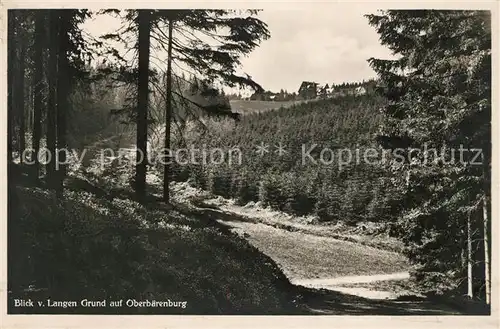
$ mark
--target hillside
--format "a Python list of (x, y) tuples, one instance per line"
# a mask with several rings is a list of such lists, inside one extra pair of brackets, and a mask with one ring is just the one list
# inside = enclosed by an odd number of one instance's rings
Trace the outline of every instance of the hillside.
[[(297, 311), (291, 302), (294, 297), (292, 286), (273, 261), (241, 238), (214, 222), (209, 221), (201, 214), (181, 208), (174, 210), (162, 207), (158, 202), (143, 206), (124, 195), (111, 199), (83, 191), (76, 191), (70, 186), (60, 203), (51, 191), (29, 185), (9, 188), (9, 235), (14, 247), (9, 256), (12, 262), (9, 268), (9, 313), (70, 314), (154, 314), (292, 314)], [(79, 301), (84, 298), (94, 301), (128, 299), (166, 301), (176, 302), (174, 307), (131, 307), (124, 304), (114, 307), (82, 307)], [(45, 303), (42, 307), (36, 303), (34, 308), (14, 307), (13, 299), (22, 297)], [(76, 301), (77, 305), (66, 307), (50, 307), (47, 303), (49, 299), (53, 301)]]
[(232, 111), (245, 115), (248, 114), (263, 112), (271, 110), (278, 109), (282, 107), (287, 108), (305, 101), (270, 101), (248, 100), (231, 100), (230, 103)]
[[(376, 147), (375, 137), (381, 122), (380, 108), (383, 104), (383, 100), (373, 95), (347, 96), (294, 105), (274, 111), (245, 115), (238, 124), (228, 120), (214, 120), (207, 123), (207, 132), (203, 134), (187, 133), (187, 144), (225, 149), (237, 148), (242, 152), (241, 164), (217, 164), (177, 166), (174, 178), (180, 180), (190, 179), (192, 184), (222, 196), (237, 198), (239, 203), (258, 202), (297, 215), (315, 214), (320, 221), (334, 222), (339, 220), (352, 223), (366, 220), (385, 221), (388, 208), (397, 203), (389, 197), (393, 194), (389, 187), (383, 166), (366, 164), (360, 161), (345, 161), (340, 158), (342, 152), (351, 154), (354, 160), (355, 152)], [(257, 152), (256, 146), (267, 145), (267, 152), (261, 156)], [(281, 155), (278, 150), (279, 142), (285, 148)], [(311, 158), (303, 156), (312, 147)], [(332, 153), (334, 158), (328, 158)]]

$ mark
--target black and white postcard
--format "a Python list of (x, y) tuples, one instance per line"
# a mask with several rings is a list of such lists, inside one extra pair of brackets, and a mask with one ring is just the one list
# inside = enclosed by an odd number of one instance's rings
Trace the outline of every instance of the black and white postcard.
[(171, 327), (170, 319), (202, 327), (229, 320), (226, 326), (293, 326), (376, 325), (384, 328), (401, 319), (404, 325), (420, 327), (449, 322), (450, 326), (496, 327), (498, 315), (498, 226), (496, 222), (494, 121), (498, 103), (498, 2), (410, 4), (366, 2), (238, 3), (115, 3), (8, 3), (2, 7), (3, 35), (3, 127), (5, 235), (2, 299), (7, 327), (54, 327), (149, 327)]

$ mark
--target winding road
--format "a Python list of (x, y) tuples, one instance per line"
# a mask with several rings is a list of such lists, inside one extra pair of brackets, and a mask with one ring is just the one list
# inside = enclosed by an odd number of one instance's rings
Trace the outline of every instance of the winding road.
[(409, 265), (404, 257), (397, 253), (378, 249), (347, 241), (338, 240), (330, 237), (317, 236), (301, 232), (291, 232), (260, 223), (221, 220), (221, 222), (231, 227), (236, 232), (243, 236), (256, 247), (275, 261), (293, 284), (311, 288), (332, 290), (372, 299), (394, 299), (398, 296), (393, 292), (355, 287), (344, 287), (348, 284), (368, 283), (382, 281), (404, 280), (409, 278)]

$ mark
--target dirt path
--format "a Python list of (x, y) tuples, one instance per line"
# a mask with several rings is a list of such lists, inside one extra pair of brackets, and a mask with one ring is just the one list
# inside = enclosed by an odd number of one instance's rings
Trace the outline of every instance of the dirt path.
[(333, 278), (312, 279), (306, 280), (297, 280), (296, 283), (303, 285), (332, 286), (351, 283), (367, 283), (379, 281), (399, 280), (409, 279), (409, 272), (396, 272), (398, 273), (386, 274), (377, 274), (369, 275), (353, 276), (349, 276)]
[[(289, 231), (261, 223), (252, 222), (246, 217), (211, 207), (202, 207), (199, 202), (183, 210), (189, 213), (195, 212), (205, 220), (217, 222), (227, 229), (239, 234), (262, 252), (274, 260), (291, 282), (291, 292), (296, 309), (301, 314), (338, 315), (447, 315), (462, 314), (486, 314), (481, 310), (471, 311), (444, 301), (431, 301), (420, 298), (390, 299), (394, 296), (382, 296), (383, 292), (374, 292), (370, 289), (370, 295), (359, 293), (365, 288), (357, 286), (351, 282), (385, 279), (398, 279), (398, 281), (376, 281), (375, 285), (380, 282), (382, 287), (391, 282), (404, 282), (405, 273), (410, 267), (403, 256), (397, 253), (374, 248), (357, 243), (326, 237), (315, 236), (307, 233)], [(327, 287), (306, 287), (296, 280), (325, 280), (323, 281), (303, 281), (301, 282), (326, 283)], [(338, 286), (328, 287), (331, 281), (335, 284), (352, 284), (352, 286)], [(366, 276), (374, 276), (370, 280)]]
[(409, 264), (403, 256), (397, 253), (374, 248), (347, 241), (343, 241), (328, 237), (317, 236), (301, 232), (292, 232), (272, 227), (266, 224), (234, 221), (222, 221), (236, 232), (246, 237), (253, 245), (276, 261), (290, 280), (295, 283), (306, 286), (330, 289), (335, 286), (345, 283), (356, 283), (408, 278)]
[(288, 227), (282, 227), (274, 222), (286, 223), (286, 219), (276, 217), (274, 221), (266, 221), (221, 207), (221, 201), (205, 203), (207, 199), (203, 192), (189, 187), (185, 184), (176, 186), (176, 202), (190, 205), (186, 211), (190, 213), (195, 209), (201, 219), (217, 222), (227, 229), (239, 234), (262, 252), (274, 260), (293, 285), (294, 303), (304, 314), (349, 315), (426, 315), (487, 314), (482, 309), (470, 310), (450, 301), (438, 300), (426, 300), (417, 296), (408, 296), (396, 299), (395, 291), (409, 290), (406, 281), (410, 267), (405, 257), (397, 252), (377, 248), (378, 246), (337, 238), (333, 236), (320, 236), (306, 230), (294, 230)]
[(231, 217), (226, 214), (220, 222), (231, 227), (233, 231), (239, 233), (262, 252), (272, 258), (281, 268), (290, 281), (302, 291), (302, 299), (300, 303), (313, 314), (357, 314), (364, 315), (369, 314), (376, 315), (448, 315), (461, 314), (457, 310), (449, 306), (422, 300), (404, 301), (396, 299), (398, 295), (390, 291), (376, 290), (359, 287), (344, 287), (343, 284), (378, 282), (385, 280), (404, 280), (409, 277), (408, 272), (409, 266), (402, 255), (350, 242), (298, 232), (292, 232), (275, 228), (265, 224), (227, 220)]
[(383, 281), (389, 281), (406, 280), (410, 278), (409, 272), (397, 272), (399, 273), (385, 274), (379, 274), (356, 276), (349, 276), (332, 278), (310, 279), (302, 279), (292, 280), (292, 284), (319, 289), (326, 289), (346, 293), (353, 295), (371, 299), (395, 299), (399, 296), (391, 291), (387, 291), (380, 289), (370, 289), (359, 287), (346, 287), (342, 285), (348, 284), (371, 283)]
[(385, 280), (407, 280), (409, 266), (403, 256), (394, 252), (386, 251), (350, 242), (298, 232), (292, 232), (276, 228), (260, 223), (243, 222), (229, 219), (234, 217), (226, 214), (219, 221), (243, 236), (263, 253), (271, 257), (280, 267), (294, 285), (302, 291), (302, 299), (300, 303), (313, 314), (412, 315), (446, 315), (461, 314), (452, 307), (423, 300), (396, 300), (397, 295), (393, 292), (356, 287), (349, 287), (341, 286), (347, 284), (377, 282)]
[[(209, 205), (210, 209), (205, 209), (214, 213), (219, 222), (223, 223), (244, 237), (262, 252), (272, 258), (279, 266), (292, 283), (299, 286), (345, 292), (362, 297), (376, 299), (394, 299), (398, 297), (397, 291), (402, 291), (401, 287), (395, 287), (391, 282), (409, 279), (409, 265), (405, 257), (398, 253), (373, 247), (359, 242), (316, 233), (306, 229), (294, 230), (283, 224), (295, 222), (291, 219), (286, 220), (277, 215), (274, 220), (266, 210), (249, 212), (248, 206), (238, 206), (227, 200), (214, 199), (206, 203), (202, 202), (199, 206)], [(376, 288), (379, 281), (389, 281), (390, 291)], [(358, 284), (365, 284), (365, 286), (355, 286)], [(367, 284), (376, 283), (371, 286)]]
[(233, 221), (221, 221), (232, 227), (234, 231), (245, 236), (253, 245), (276, 261), (286, 275), (293, 284), (310, 288), (331, 290), (371, 299), (396, 299), (399, 295), (392, 291), (342, 286), (346, 284), (373, 282), (387, 280), (403, 280), (409, 278), (409, 265), (403, 256), (399, 254), (329, 237), (322, 237), (300, 232), (292, 232), (275, 228), (265, 224)]
[(347, 292), (362, 297), (379, 299), (396, 298), (397, 295), (389, 291), (373, 291), (372, 287), (349, 287), (344, 285), (387, 281), (405, 280), (409, 278), (409, 264), (404, 256), (396, 252), (376, 248), (355, 242), (337, 239), (329, 236), (322, 236), (302, 231), (292, 231), (250, 219), (246, 216), (225, 210), (203, 207), (203, 204), (199, 204), (208, 215), (242, 236), (262, 252), (273, 259), (292, 283), (298, 286)]

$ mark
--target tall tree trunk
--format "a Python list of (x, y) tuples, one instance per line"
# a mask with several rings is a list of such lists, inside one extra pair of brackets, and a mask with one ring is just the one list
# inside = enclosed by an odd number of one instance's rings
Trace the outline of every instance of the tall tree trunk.
[(491, 271), (490, 262), (490, 220), (489, 216), (490, 212), (491, 182), (491, 142), (487, 142), (483, 147), (483, 159), (482, 167), (483, 189), (482, 211), (483, 215), (482, 218), (484, 257), (485, 301), (489, 306), (491, 299), (491, 288), (490, 275)]
[[(33, 104), (34, 100), (34, 91), (33, 86), (34, 82), (34, 78), (33, 74), (30, 74), (30, 81), (26, 81), (25, 84), (25, 89), (24, 93), (26, 96), (25, 107), (26, 119), (25, 117), (26, 124), (25, 128), (26, 132), (33, 132), (33, 114), (34, 108)], [(33, 149), (32, 139), (31, 141), (31, 149)], [(30, 56), (26, 54), (25, 56)], [(33, 70), (34, 71), (32, 67), (31, 70)], [(32, 135), (31, 138), (33, 137)]]
[(468, 297), (472, 299), (473, 297), (473, 274), (472, 269), (473, 271), (472, 265), (473, 267), (472, 250), (472, 240), (471, 217), (470, 210), (467, 216), (467, 293)]
[(488, 206), (487, 195), (484, 195), (483, 200), (483, 217), (484, 251), (484, 262), (485, 284), (485, 296), (486, 304), (490, 304), (491, 287), (490, 280), (490, 268), (489, 233), (489, 223)]
[(35, 62), (33, 85), (34, 100), (33, 105), (33, 120), (32, 125), (33, 129), (32, 138), (32, 144), (35, 155), (33, 173), (33, 177), (37, 182), (39, 178), (39, 163), (38, 156), (40, 147), (41, 129), (41, 121), (43, 101), (42, 100), (43, 68), (43, 45), (44, 19), (45, 11), (37, 11), (35, 19), (35, 33), (34, 56), (34, 64)]
[(61, 10), (59, 17), (59, 36), (58, 69), (57, 92), (57, 151), (58, 157), (56, 158), (57, 179), (57, 193), (60, 198), (63, 192), (64, 181), (66, 174), (66, 150), (67, 146), (66, 133), (66, 112), (69, 106), (68, 98), (70, 93), (69, 86), (70, 81), (69, 78), (68, 45), (69, 42), (68, 37), (69, 23), (71, 12), (68, 10)]
[(150, 44), (150, 10), (138, 10), (138, 24), (139, 36), (138, 34), (139, 59), (138, 70), (139, 68), (138, 79), (137, 119), (137, 134), (136, 145), (137, 149), (136, 160), (136, 170), (135, 187), (138, 200), (144, 200), (145, 196), (147, 160), (147, 125), (148, 107), (149, 85), (149, 66)]
[(19, 64), (18, 69), (16, 94), (16, 111), (18, 116), (19, 122), (19, 153), (21, 164), (23, 161), (23, 155), (26, 148), (26, 138), (25, 134), (26, 130), (25, 125), (25, 95), (24, 91), (25, 87), (25, 58), (26, 50), (24, 45), (20, 42)]
[(55, 186), (55, 161), (54, 157), (56, 152), (56, 133), (57, 129), (56, 120), (57, 112), (56, 91), (57, 85), (58, 45), (58, 12), (52, 9), (49, 13), (49, 26), (48, 30), (49, 46), (48, 75), (48, 88), (47, 121), (47, 125), (46, 129), (47, 133), (47, 150), (51, 157), (46, 163), (47, 169), (47, 182), (53, 189)]
[[(33, 90), (32, 86), (34, 83), (34, 78), (32, 75), (30, 81), (25, 82), (25, 89), (24, 94), (26, 95), (25, 108), (26, 117), (25, 120), (25, 130), (32, 133), (33, 131), (32, 127), (34, 126), (32, 125), (33, 119)], [(29, 160), (33, 161), (33, 158)], [(33, 146), (33, 144), (30, 145)], [(33, 142), (32, 140), (31, 143)]]
[(167, 88), (166, 107), (165, 130), (165, 140), (164, 151), (166, 156), (164, 168), (164, 180), (163, 184), (164, 192), (163, 197), (165, 203), (169, 203), (169, 190), (170, 176), (169, 178), (170, 170), (170, 144), (172, 108), (172, 43), (173, 25), (174, 23), (172, 19), (169, 20), (168, 39), (168, 47), (167, 70)]
[(13, 99), (13, 94), (14, 86), (13, 88), (14, 78), (13, 80), (14, 73), (16, 48), (15, 39), (15, 12), (12, 10), (8, 10), (8, 68), (7, 66), (8, 74), (8, 94), (7, 105), (8, 109), (7, 122), (7, 145), (8, 161), (12, 161), (13, 141), (13, 120), (14, 116)]

